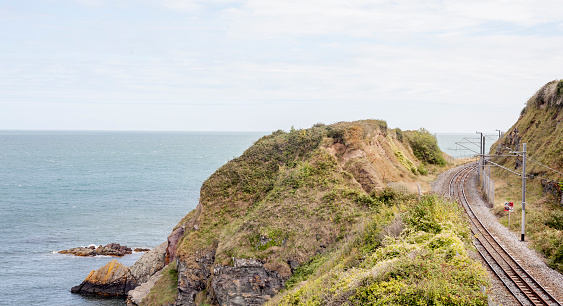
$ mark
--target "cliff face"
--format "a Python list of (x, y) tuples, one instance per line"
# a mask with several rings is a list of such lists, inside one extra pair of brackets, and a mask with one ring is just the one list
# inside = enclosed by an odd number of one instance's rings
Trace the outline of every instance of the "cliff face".
[[(554, 167), (558, 171), (563, 172), (563, 156), (562, 152), (563, 144), (563, 81), (559, 81), (555, 80), (548, 83), (536, 92), (527, 102), (525, 107), (522, 111), (519, 119), (492, 148), (493, 153), (500, 154), (507, 151), (506, 147), (519, 152), (522, 148), (522, 143), (527, 143), (527, 150), (532, 158), (540, 162)], [(543, 176), (552, 176), (551, 172), (534, 163), (530, 163), (527, 167), (528, 171), (533, 174), (540, 174)], [(498, 159), (503, 162), (508, 162), (508, 158)], [(519, 167), (519, 162), (511, 166)]]
[[(528, 100), (517, 121), (491, 149), (493, 155), (492, 160), (508, 168), (517, 169), (519, 173), (522, 168), (522, 157), (501, 156), (512, 150), (521, 152), (523, 142), (527, 145), (526, 179), (526, 204), (528, 202), (526, 234), (529, 238), (532, 246), (546, 257), (548, 265), (563, 272), (563, 174), (563, 100), (563, 80), (555, 80), (546, 84), (541, 88)], [(493, 174), (497, 174), (495, 179), (506, 187), (495, 189), (495, 194), (502, 202), (520, 199), (522, 189), (510, 186), (520, 186), (520, 178), (513, 175), (504, 170), (493, 170)], [(502, 206), (498, 205), (499, 217), (506, 218), (502, 214)], [(517, 206), (516, 213), (521, 211)]]
[(376, 210), (385, 200), (379, 195), (389, 182), (416, 181), (420, 163), (400, 130), (390, 130), (384, 121), (366, 120), (349, 123), (339, 123), (328, 126), (317, 125), (309, 129), (286, 132), (278, 131), (259, 140), (242, 155), (217, 170), (202, 186), (199, 205), (178, 224), (169, 238), (167, 262), (177, 261), (178, 283), (177, 305), (192, 305), (204, 302), (223, 305), (260, 305), (271, 298), (278, 292), (297, 267), (315, 255), (320, 254), (349, 235)]

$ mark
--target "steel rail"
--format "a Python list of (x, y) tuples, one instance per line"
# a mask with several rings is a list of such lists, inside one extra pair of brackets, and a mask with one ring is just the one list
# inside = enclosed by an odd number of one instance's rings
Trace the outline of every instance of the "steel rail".
[(492, 270), (514, 296), (521, 305), (535, 305), (560, 306), (562, 305), (526, 271), (508, 252), (494, 237), (485, 227), (473, 211), (466, 197), (464, 185), (466, 180), (470, 173), (476, 169), (477, 165), (471, 164), (457, 172), (453, 175), (449, 185), (449, 194), (458, 200), (459, 204), (463, 206), (471, 222), (472, 227), (471, 229), (475, 237), (474, 244), (482, 257)]

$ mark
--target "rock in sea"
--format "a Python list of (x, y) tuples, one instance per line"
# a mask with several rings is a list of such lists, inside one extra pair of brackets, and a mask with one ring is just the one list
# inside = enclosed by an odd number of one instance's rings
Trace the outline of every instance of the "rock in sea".
[(114, 259), (104, 266), (97, 270), (91, 272), (81, 284), (72, 288), (71, 293), (90, 294), (95, 294), (109, 296), (126, 296), (128, 291), (136, 287), (137, 283), (130, 270), (125, 266), (124, 266)]
[(88, 247), (79, 247), (66, 250), (63, 250), (58, 253), (63, 254), (69, 254), (77, 256), (94, 256), (98, 255), (115, 256), (123, 256), (127, 254), (131, 254), (132, 250), (126, 246), (122, 246), (117, 243), (111, 243), (104, 246), (99, 245), (96, 249), (94, 246)]
[[(127, 294), (139, 285), (149, 281), (153, 275), (157, 274), (163, 268), (166, 255), (167, 242), (165, 242), (146, 253), (133, 265), (129, 268), (114, 260), (97, 270), (91, 272), (81, 284), (71, 289), (71, 293), (88, 294), (92, 294), (108, 296), (127, 296)], [(148, 292), (156, 280), (155, 279), (152, 283), (144, 287), (146, 292), (140, 292), (135, 295), (136, 300), (141, 300)]]

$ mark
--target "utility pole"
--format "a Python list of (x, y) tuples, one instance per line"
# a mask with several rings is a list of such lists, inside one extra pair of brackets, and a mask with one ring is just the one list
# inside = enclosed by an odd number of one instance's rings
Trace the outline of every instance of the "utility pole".
[(485, 178), (486, 174), (485, 169), (486, 160), (485, 155), (485, 144), (486, 136), (483, 136), (481, 132), (481, 134), (482, 142), (481, 140), (482, 146), (481, 144), (482, 149), (481, 156), (482, 156), (481, 161), (481, 171), (483, 175), (482, 176), (481, 185), (484, 189), (485, 187), (486, 182)]
[(521, 235), (521, 241), (525, 241), (525, 215), (526, 193), (526, 143), (523, 143), (523, 152), (522, 150), (523, 156), (522, 178), (522, 216)]
[(480, 153), (479, 151), (480, 156), (480, 160), (478, 170), (478, 179), (481, 183), (482, 179), (482, 173), (481, 166), (483, 163), (483, 156), (484, 152), (483, 139), (483, 133), (481, 132), (477, 132), (475, 133), (480, 134)]
[(519, 152), (510, 151), (510, 153), (517, 154), (522, 154), (522, 188), (522, 211), (521, 232), (521, 241), (525, 241), (525, 217), (526, 195), (526, 156), (527, 152), (526, 147), (526, 143), (523, 143), (523, 151)]

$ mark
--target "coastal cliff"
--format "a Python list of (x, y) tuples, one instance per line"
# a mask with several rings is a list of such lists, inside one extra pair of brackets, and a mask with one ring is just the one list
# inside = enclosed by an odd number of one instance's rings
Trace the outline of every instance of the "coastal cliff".
[(260, 305), (281, 290), (285, 281), (292, 275), (292, 266), (300, 265), (350, 234), (355, 226), (365, 218), (376, 201), (369, 194), (376, 190), (382, 190), (388, 182), (416, 179), (417, 160), (408, 146), (398, 140), (394, 130), (388, 130), (385, 122), (375, 120), (350, 123), (340, 123), (329, 126), (320, 125), (304, 130), (294, 130), (288, 133), (278, 131), (259, 140), (240, 157), (231, 161), (219, 169), (202, 185), (199, 207), (177, 225), (184, 233), (176, 247), (179, 274), (177, 305), (191, 305), (206, 301), (219, 304), (237, 304)]
[[(456, 294), (478, 306), (486, 297), (481, 291), (486, 282), (482, 269), (466, 256), (471, 240), (456, 204), (434, 197), (421, 196), (438, 170), (445, 162), (434, 137), (427, 130), (405, 131), (388, 128), (384, 120), (365, 120), (328, 125), (318, 124), (308, 129), (275, 132), (260, 139), (240, 156), (221, 167), (202, 184), (198, 207), (183, 218), (168, 237), (164, 259), (166, 266), (145, 285), (129, 292), (128, 305), (261, 305), (265, 303), (294, 305), (318, 299), (320, 304), (342, 304), (341, 298), (345, 296), (361, 304), (363, 288), (374, 284), (366, 275), (377, 275), (370, 269), (384, 263), (386, 271), (394, 271), (392, 262), (408, 263), (412, 260), (431, 274), (439, 274), (430, 281), (441, 286), (454, 285), (456, 293), (426, 295), (424, 288), (429, 283), (416, 278), (402, 279), (400, 284), (416, 289), (415, 300), (439, 299), (457, 301)], [(319, 283), (334, 284), (318, 278), (323, 270), (335, 280), (351, 275), (343, 272), (352, 268), (363, 268), (362, 273), (353, 276), (355, 286), (316, 288)], [(307, 280), (310, 285), (305, 297), (299, 291)], [(436, 271), (440, 267), (448, 267), (455, 272), (442, 274)], [(401, 286), (395, 296), (401, 297)]]
[[(434, 137), (425, 130), (403, 132), (399, 129), (388, 129), (385, 120), (365, 120), (354, 122), (343, 122), (327, 126), (319, 124), (309, 129), (275, 132), (259, 140), (241, 156), (232, 160), (215, 172), (202, 186), (198, 207), (181, 220), (168, 239), (167, 262), (175, 263), (175, 271), (160, 278), (141, 305), (261, 305), (276, 298), (305, 276), (304, 269), (311, 269), (311, 263), (320, 258), (328, 258), (336, 250), (363, 236), (373, 236), (368, 244), (374, 248), (382, 242), (383, 235), (385, 222), (391, 222), (399, 210), (395, 204), (411, 201), (388, 187), (389, 184), (414, 184), (428, 190), (426, 175), (445, 163)], [(404, 227), (399, 221), (394, 233), (398, 236)], [(462, 242), (458, 247), (460, 255), (465, 246)], [(176, 285), (177, 290), (163, 290)], [(481, 289), (478, 285), (477, 297)]]

